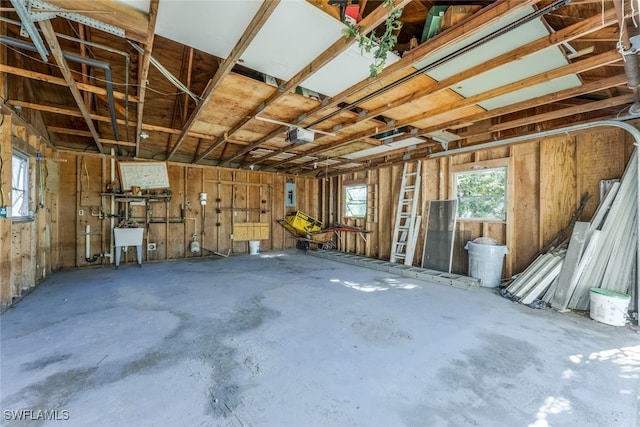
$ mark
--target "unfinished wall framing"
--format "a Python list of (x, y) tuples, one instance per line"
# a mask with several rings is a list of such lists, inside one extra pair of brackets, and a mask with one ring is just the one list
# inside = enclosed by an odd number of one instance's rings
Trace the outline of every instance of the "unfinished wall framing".
[[(295, 247), (296, 241), (277, 221), (293, 210), (300, 210), (323, 221), (325, 226), (345, 222), (371, 232), (364, 237), (356, 233), (340, 232), (337, 241), (337, 250), (388, 260), (402, 172), (402, 163), (320, 179), (304, 178), (281, 174), (168, 162), (167, 167), (171, 192), (170, 197), (148, 197), (145, 204), (116, 202), (116, 196), (104, 192), (117, 177), (111, 156), (55, 151), (28, 121), (5, 108), (1, 130), (3, 163), (10, 166), (12, 149), (17, 148), (30, 155), (32, 186), (43, 190), (32, 191), (33, 220), (20, 222), (0, 217), (0, 260), (2, 275), (2, 304), (7, 305), (57, 269), (112, 264), (111, 235), (125, 208), (129, 216), (145, 226), (143, 262), (210, 256), (216, 253), (248, 253), (248, 235), (233, 236), (236, 225), (255, 225), (260, 232), (262, 250), (276, 250)], [(541, 247), (567, 224), (584, 193), (592, 195), (580, 219), (588, 220), (598, 202), (600, 180), (620, 178), (633, 149), (633, 139), (621, 130), (597, 130), (434, 159), (422, 159), (421, 213), (426, 216), (429, 201), (451, 198), (452, 172), (501, 164), (509, 169), (507, 221), (459, 221), (453, 258), (467, 255), (460, 249), (466, 241), (482, 236), (490, 237), (508, 246), (504, 276), (522, 271)], [(344, 218), (344, 186), (355, 182), (367, 185), (367, 214), (361, 218)], [(296, 184), (296, 207), (286, 207), (286, 183)], [(2, 180), (5, 193), (10, 193), (11, 167), (2, 167)], [(424, 222), (419, 234), (415, 260), (423, 259)], [(122, 264), (136, 262), (134, 248), (130, 248), (122, 255)], [(195, 254), (190, 249), (193, 239), (199, 242), (201, 250)], [(200, 193), (207, 193), (206, 205), (200, 203)], [(86, 252), (87, 230), (90, 252)], [(466, 264), (458, 260), (458, 270)]]
[[(507, 201), (507, 221), (458, 221), (454, 258), (467, 255), (460, 247), (465, 241), (484, 236), (505, 244), (510, 248), (505, 260), (504, 277), (523, 271), (541, 247), (566, 226), (585, 192), (592, 195), (580, 219), (588, 221), (599, 201), (599, 181), (621, 177), (633, 149), (633, 139), (623, 130), (603, 129), (537, 140), (505, 147), (496, 148), (432, 159), (423, 159), (422, 174), (421, 213), (427, 215), (429, 201), (446, 199), (452, 196), (452, 172), (495, 166), (508, 167)], [(340, 250), (379, 259), (389, 259), (393, 223), (403, 165), (399, 163), (367, 171), (348, 174), (326, 181), (322, 186), (324, 194), (341, 194), (344, 180), (364, 179), (371, 190), (370, 196), (374, 211), (367, 215), (367, 220), (353, 224), (371, 231), (365, 246), (353, 238), (342, 238)], [(420, 231), (415, 260), (422, 259), (425, 228), (424, 223)], [(339, 203), (323, 208), (338, 212), (341, 208)]]
[[(170, 196), (165, 196), (162, 191), (149, 191), (150, 195), (141, 203), (120, 203), (122, 197), (104, 192), (110, 182), (118, 180), (118, 175), (112, 176), (111, 158), (107, 156), (64, 153), (63, 176), (66, 190), (62, 196), (62, 218), (67, 223), (61, 241), (62, 252), (61, 263), (62, 267), (80, 267), (91, 265), (85, 258), (85, 244), (87, 225), (91, 231), (90, 238), (91, 254), (109, 254), (111, 250), (111, 231), (125, 216), (146, 228), (143, 244), (143, 262), (210, 256), (221, 254), (248, 252), (248, 239), (260, 239), (262, 250), (274, 250), (295, 247), (296, 241), (275, 221), (284, 218), (288, 211), (301, 210), (317, 216), (319, 207), (316, 198), (318, 181), (311, 179), (296, 178), (297, 202), (295, 207), (285, 208), (284, 200), (286, 176), (262, 172), (168, 163), (167, 168), (170, 185)], [(234, 228), (244, 224), (257, 224), (260, 235), (241, 234), (234, 237)], [(121, 258), (121, 263), (135, 262), (135, 247), (129, 247)], [(112, 263), (107, 255), (96, 260), (94, 264), (107, 265)], [(200, 251), (191, 252), (191, 243), (195, 239), (199, 243)], [(201, 203), (201, 193), (206, 194), (206, 204)], [(154, 197), (155, 192), (163, 193)]]
[(31, 215), (27, 218), (12, 218), (9, 213), (5, 216), (0, 216), (0, 306), (5, 307), (28, 292), (60, 266), (59, 259), (60, 255), (57, 244), (59, 232), (58, 213), (59, 206), (58, 163), (59, 159), (56, 152), (41, 135), (39, 131), (25, 120), (3, 107), (0, 129), (0, 155), (1, 159), (0, 180), (3, 196), (3, 207), (11, 206), (12, 194), (12, 155), (15, 149), (28, 158), (29, 196), (28, 204)]

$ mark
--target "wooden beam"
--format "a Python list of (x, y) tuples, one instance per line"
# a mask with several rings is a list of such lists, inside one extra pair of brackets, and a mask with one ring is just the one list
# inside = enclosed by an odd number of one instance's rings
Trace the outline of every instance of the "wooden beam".
[[(293, 122), (292, 125), (299, 124), (311, 116), (335, 107), (347, 99), (375, 85), (379, 85), (382, 79), (387, 79), (429, 56), (437, 54), (451, 45), (486, 30), (500, 21), (504, 20), (506, 16), (517, 13), (536, 4), (539, 0), (501, 0), (481, 10), (470, 19), (450, 29), (438, 37), (431, 39), (417, 48), (408, 52), (397, 62), (388, 66), (376, 78), (366, 79), (335, 96), (328, 101), (319, 105)], [(261, 138), (258, 142), (251, 145), (244, 149), (248, 151), (258, 147), (261, 143), (265, 142), (265, 138)], [(234, 157), (234, 158), (247, 152), (243, 150)], [(232, 159), (227, 160), (224, 164), (228, 163)], [(283, 131), (279, 128), (278, 132)], [(337, 111), (346, 109), (342, 108)]]
[[(3, 207), (12, 205), (12, 122), (14, 115), (12, 112), (6, 113), (3, 108), (3, 120), (0, 124), (0, 161), (3, 166), (0, 170), (0, 179), (1, 189), (0, 203)], [(12, 303), (12, 281), (13, 277), (12, 270), (12, 247), (11, 243), (12, 237), (12, 220), (10, 216), (2, 216), (0, 220), (0, 269), (2, 273), (0, 276), (0, 303), (7, 305)]]
[(557, 101), (587, 94), (626, 84), (628, 78), (623, 74), (591, 82), (578, 87), (568, 89), (554, 93), (545, 95), (539, 97), (496, 109), (475, 114), (446, 122), (440, 123), (436, 126), (421, 129), (418, 133), (418, 137), (434, 131), (462, 126), (466, 123), (484, 120), (548, 104)]
[[(359, 117), (353, 124), (382, 115), (389, 110), (434, 93), (445, 90), (452, 86), (473, 76), (511, 62), (519, 60), (526, 56), (546, 48), (559, 45), (613, 24), (617, 22), (616, 15), (614, 9), (608, 9), (604, 14), (594, 16), (550, 35), (542, 37), (523, 46), (517, 48), (442, 80), (423, 90), (411, 93), (379, 108), (367, 112), (363, 117)], [(282, 152), (287, 151), (291, 147), (286, 147), (255, 160), (259, 163)], [(267, 140), (265, 136), (261, 141)], [(349, 126), (343, 126), (343, 130)]]
[(614, 98), (610, 98), (598, 101), (591, 102), (582, 105), (564, 108), (519, 119), (506, 122), (499, 123), (491, 126), (481, 132), (471, 132), (458, 135), (463, 138), (469, 138), (475, 136), (514, 128), (534, 124), (538, 124), (556, 119), (590, 112), (632, 103), (634, 99), (634, 94), (626, 94)]
[(306, 118), (337, 106), (349, 98), (374, 86), (380, 86), (381, 80), (388, 81), (402, 71), (431, 56), (436, 56), (441, 52), (453, 45), (472, 38), (511, 16), (521, 12), (539, 2), (541, 0), (498, 0), (493, 4), (481, 10), (470, 18), (440, 34), (408, 52), (398, 61), (385, 68), (377, 77), (363, 80), (333, 97), (327, 102), (306, 113)]
[[(48, 126), (47, 129), (48, 132), (53, 133), (69, 135), (77, 136), (90, 137), (93, 135), (88, 131), (58, 127)], [(104, 144), (116, 145), (131, 146), (135, 146), (135, 143), (131, 142), (118, 141), (104, 138), (100, 138), (100, 142)]]
[[(29, 70), (0, 63), (0, 72), (20, 76), (26, 78), (42, 81), (49, 83), (63, 86), (67, 86), (67, 81), (63, 78), (55, 77), (50, 75), (36, 72)], [(92, 85), (82, 83), (78, 81), (77, 85), (78, 89), (100, 95), (107, 95), (106, 89)], [(113, 94), (115, 99), (124, 100), (127, 95), (123, 93), (114, 91)], [(137, 102), (138, 98), (132, 95), (128, 96), (130, 102)]]
[(85, 104), (82, 96), (73, 77), (65, 59), (52, 26), (49, 20), (39, 22), (43, 34), (62, 73), (81, 113), (91, 133), (95, 143), (99, 151), (103, 153), (103, 147), (100, 141), (100, 137), (91, 119), (90, 113)]
[(141, 11), (125, 4), (108, 0), (47, 0), (47, 3), (65, 10), (66, 12), (83, 14), (88, 17), (124, 30), (126, 38), (138, 42), (143, 43), (147, 40), (148, 17)]
[[(184, 126), (181, 134), (172, 148), (168, 151), (167, 160), (170, 160), (184, 141), (187, 135), (195, 123), (200, 117), (208, 105), (215, 91), (221, 83), (223, 79), (227, 76), (263, 26), (280, 2), (280, 0), (274, 0), (270, 1), (264, 1), (256, 14), (245, 30), (239, 41), (235, 45), (228, 58), (225, 59), (207, 85), (203, 93), (201, 102), (195, 109)], [(219, 140), (206, 150), (209, 152), (213, 151), (219, 142)]]
[[(194, 50), (192, 47), (189, 47), (189, 51), (187, 65), (186, 88), (190, 89), (191, 85), (192, 71), (193, 66)], [(191, 98), (186, 92), (183, 96), (184, 100), (183, 103), (183, 108), (181, 118), (181, 123), (184, 124), (187, 119), (189, 103)]]
[(617, 50), (613, 50), (545, 72), (505, 85), (501, 86), (485, 92), (459, 100), (458, 102), (441, 106), (397, 122), (402, 126), (431, 117), (467, 107), (471, 106), (498, 96), (506, 94), (519, 89), (543, 83), (547, 81), (572, 74), (577, 74), (615, 62), (621, 61), (622, 57)]
[[(52, 106), (15, 100), (9, 100), (6, 102), (10, 105), (33, 109), (39, 111), (76, 117), (83, 117), (82, 114), (75, 110), (67, 109), (62, 107)], [(173, 134), (180, 134), (182, 130), (169, 128), (161, 126), (147, 124), (143, 124), (142, 127), (143, 130)], [(188, 136), (209, 140), (216, 140), (215, 136), (195, 132), (191, 132)], [(109, 117), (91, 113), (91, 119), (102, 122), (111, 122), (111, 118)], [(117, 124), (126, 126), (126, 121), (122, 119), (117, 119)], [(133, 126), (130, 123), (129, 126)]]
[[(467, 123), (480, 121), (548, 104), (557, 101), (583, 95), (590, 93), (625, 84), (628, 78), (623, 74), (596, 81), (590, 82), (581, 86), (564, 90), (496, 109), (490, 110), (431, 126), (426, 128), (420, 129), (416, 135), (408, 135), (405, 137), (400, 137), (396, 140), (398, 141), (411, 137), (419, 137), (435, 131), (462, 126)], [(267, 159), (286, 151), (297, 145), (293, 144), (289, 146), (272, 152), (255, 160), (254, 163), (259, 164)], [(307, 166), (312, 162), (308, 163), (295, 166)], [(347, 160), (344, 162), (351, 162), (356, 160)], [(380, 157), (379, 154), (370, 158)], [(281, 162), (276, 165), (284, 164)]]
[(155, 28), (158, 10), (159, 0), (151, 0), (149, 6), (147, 32), (145, 42), (144, 54), (142, 62), (141, 71), (139, 78), (139, 84), (136, 132), (135, 137), (135, 152), (134, 156), (138, 158), (141, 135), (145, 97), (148, 74), (150, 66), (151, 54), (153, 47), (153, 43), (155, 35)]
[[(348, 39), (341, 37), (283, 85), (282, 89), (276, 92), (272, 95), (259, 107), (250, 114), (238, 122), (229, 130), (228, 135), (232, 135), (247, 123), (254, 118), (266, 107), (276, 102), (290, 91), (300, 85), (308, 78), (333, 59), (353, 45), (356, 41), (354, 37)], [(381, 4), (370, 14), (359, 23), (357, 31), (361, 34), (367, 34), (372, 31), (385, 21), (388, 15), (390, 9)], [(286, 126), (283, 126), (271, 133), (269, 138), (262, 138), (234, 155), (233, 157), (223, 162), (223, 166), (261, 145), (266, 141), (276, 135), (286, 130)], [(412, 0), (394, 0), (395, 7), (402, 7)], [(199, 160), (207, 156), (215, 148), (205, 151)]]
[[(447, 112), (464, 108), (486, 99), (490, 99), (500, 94), (556, 78), (564, 75), (582, 71), (593, 68), (594, 64), (605, 63), (613, 60), (617, 61), (622, 59), (616, 51), (612, 51), (571, 64), (512, 83), (465, 99), (461, 99), (454, 103), (445, 105), (406, 119), (397, 121), (391, 125), (378, 129), (374, 132), (364, 131), (341, 140), (313, 148), (305, 152), (296, 155), (271, 166), (278, 166), (286, 164), (305, 156), (315, 154), (340, 147), (375, 134), (405, 126), (423, 119)], [(518, 104), (523, 108), (530, 108), (532, 101), (528, 100)], [(427, 132), (431, 132), (447, 128), (443, 125), (439, 124)], [(415, 136), (426, 134), (425, 129), (421, 129)], [(471, 121), (467, 118), (461, 118), (462, 123)], [(549, 102), (552, 98), (545, 98)], [(578, 90), (584, 88), (579, 86)]]

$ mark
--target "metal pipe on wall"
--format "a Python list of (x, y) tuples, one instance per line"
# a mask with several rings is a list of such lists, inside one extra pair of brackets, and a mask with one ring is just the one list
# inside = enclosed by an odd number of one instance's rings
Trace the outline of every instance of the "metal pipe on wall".
[(634, 105), (632, 104), (629, 111), (633, 114), (640, 114), (640, 72), (638, 56), (637, 55), (638, 51), (637, 46), (633, 46), (632, 40), (629, 35), (629, 31), (624, 17), (623, 4), (622, 0), (615, 0), (614, 4), (616, 15), (618, 19), (620, 28), (620, 40), (618, 48), (623, 58), (624, 70), (627, 77), (627, 85), (632, 91), (635, 97)]
[[(114, 130), (114, 136), (116, 141), (119, 141), (119, 136), (113, 91), (112, 76), (110, 64), (104, 62), (80, 56), (67, 52), (62, 52), (64, 57), (69, 60), (75, 62), (91, 66), (92, 67), (102, 69), (105, 74), (105, 81), (108, 100), (111, 123)], [(33, 44), (7, 36), (0, 35), (0, 42), (7, 45), (18, 48), (37, 52), (36, 48)]]

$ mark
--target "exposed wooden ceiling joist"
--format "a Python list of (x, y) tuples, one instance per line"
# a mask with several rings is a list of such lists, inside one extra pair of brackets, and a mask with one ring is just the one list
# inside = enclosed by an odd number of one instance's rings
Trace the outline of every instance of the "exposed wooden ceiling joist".
[[(341, 37), (335, 19), (300, 0), (293, 10), (282, 2), (267, 19), (266, 25), (254, 25), (258, 4), (241, 18), (237, 9), (226, 23), (240, 22), (223, 58), (216, 58), (205, 49), (216, 40), (199, 41), (197, 49), (184, 40), (196, 41), (198, 28), (175, 33), (186, 40), (162, 38), (168, 9), (177, 22), (194, 22), (195, 8), (162, 7), (169, 0), (154, 0), (149, 13), (116, 2), (53, 0), (52, 4), (124, 28), (128, 39), (146, 47), (146, 54), (133, 56), (134, 72), (126, 72), (124, 61), (110, 52), (80, 47), (73, 38), (78, 37), (122, 51), (133, 52), (126, 39), (87, 26), (85, 36), (78, 24), (54, 17), (51, 21), (66, 54), (84, 55), (112, 67), (116, 118), (113, 123), (102, 111), (109, 94), (102, 76), (86, 64), (82, 70), (84, 80), (71, 83), (81, 95), (92, 94), (94, 100), (84, 112), (66, 87), (71, 81), (33, 55), (12, 47), (0, 70), (8, 81), (7, 104), (42, 112), (31, 116), (47, 127), (57, 147), (90, 150), (95, 144), (133, 146), (131, 142), (115, 144), (110, 124), (136, 131), (135, 157), (144, 158), (179, 157), (181, 161), (240, 167), (252, 164), (259, 169), (311, 174), (315, 161), (331, 156), (323, 172), (340, 173), (401, 160), (410, 143), (412, 156), (436, 149), (428, 135), (446, 131), (456, 134), (460, 144), (469, 145), (491, 132), (522, 132), (532, 127), (531, 120), (544, 120), (541, 127), (622, 111), (629, 94), (618, 48), (619, 26), (615, 21), (613, 3), (548, 0), (503, 0), (479, 3), (482, 9), (448, 8), (450, 14), (436, 36), (407, 51), (409, 37), (422, 38), (421, 22), (435, 2), (396, 0), (397, 6), (405, 6), (399, 53), (377, 78), (363, 79), (367, 61), (358, 57), (351, 41)], [(288, 80), (268, 79), (283, 58), (265, 54), (257, 63), (265, 69), (250, 70), (246, 62), (236, 66), (237, 57), (247, 60), (251, 48), (282, 36), (283, 27), (272, 24), (291, 18), (291, 10), (307, 13), (309, 32), (296, 34), (301, 40), (317, 38), (315, 31), (326, 29), (324, 41), (293, 70), (287, 69)], [(387, 9), (361, 1), (360, 31), (380, 34)], [(285, 132), (291, 125), (331, 133), (318, 133), (310, 144), (295, 144), (285, 139)], [(183, 101), (184, 88), (208, 96), (198, 107)], [(10, 37), (21, 39), (15, 14), (9, 10), (6, 23)], [(230, 12), (225, 2), (208, 3), (208, 12)], [(148, 66), (150, 49), (166, 70), (161, 72)], [(532, 58), (540, 58), (536, 64), (556, 64), (538, 68), (522, 66)], [(143, 96), (137, 97), (126, 76), (134, 78)], [(130, 112), (122, 101), (127, 97), (139, 107)], [(494, 57), (478, 55), (489, 42)], [(150, 133), (149, 140), (139, 141), (140, 130)], [(85, 128), (78, 118), (93, 124), (95, 132)], [(523, 25), (540, 32), (510, 30)], [(628, 17), (640, 18), (626, 3)], [(384, 133), (397, 132), (392, 139), (380, 139)], [(286, 55), (302, 56), (304, 52), (288, 51)], [(242, 35), (260, 32), (254, 40)], [(80, 71), (80, 66), (72, 65), (71, 74)], [(264, 123), (260, 118), (274, 119), (276, 123)], [(547, 51), (556, 56), (545, 62)], [(325, 1), (321, 6), (339, 10)], [(159, 23), (154, 31), (154, 12)], [(486, 39), (501, 38), (496, 44)], [(554, 83), (557, 76), (565, 83)]]
[[(286, 93), (300, 85), (309, 77), (318, 70), (347, 49), (356, 41), (354, 37), (347, 39), (341, 38), (323, 52), (304, 68), (298, 72), (295, 76), (285, 83), (281, 89), (264, 102), (264, 107), (272, 104), (278, 100)], [(376, 8), (373, 12), (361, 21), (358, 26), (358, 31), (360, 35), (365, 35), (372, 31), (385, 21), (389, 9), (383, 4)], [(225, 165), (255, 148), (259, 146), (264, 142), (262, 137), (262, 139), (252, 144), (229, 159), (220, 164)], [(232, 134), (243, 126), (251, 119), (255, 118), (263, 108), (258, 108), (251, 116), (240, 121), (232, 130), (229, 134)], [(412, 0), (394, 0), (394, 7), (400, 8)], [(280, 128), (269, 135), (280, 132), (287, 128)]]
[(40, 27), (50, 49), (52, 55), (55, 59), (58, 65), (82, 115), (90, 131), (99, 152), (103, 153), (103, 147), (100, 141), (100, 137), (90, 117), (90, 113), (84, 103), (84, 100), (79, 90), (65, 59), (50, 21), (46, 20), (39, 23)]
[[(171, 159), (185, 139), (187, 134), (208, 105), (214, 92), (218, 87), (222, 81), (231, 71), (247, 48), (279, 4), (280, 0), (264, 1), (260, 8), (227, 59), (223, 61), (218, 70), (208, 83), (202, 96), (202, 99), (183, 128), (183, 132), (175, 143), (173, 148), (168, 151), (167, 160)], [(214, 143), (216, 146), (222, 143), (219, 140)]]
[(147, 87), (148, 79), (147, 79), (149, 71), (153, 46), (153, 42), (155, 37), (155, 28), (158, 12), (159, 0), (151, 0), (149, 6), (147, 34), (144, 44), (144, 51), (139, 79), (139, 83), (137, 117), (135, 140), (135, 151), (134, 156), (138, 158), (139, 154), (142, 126), (146, 91)]
[(148, 16), (142, 12), (126, 5), (108, 0), (45, 0), (49, 3), (66, 11), (71, 12), (79, 13), (88, 17), (124, 30), (126, 38), (141, 43), (145, 43), (148, 39)]
[[(11, 66), (4, 64), (0, 64), (0, 72), (14, 75), (22, 77), (41, 81), (61, 86), (67, 86), (67, 81), (63, 78), (53, 76), (46, 74), (36, 72), (22, 68)], [(77, 88), (83, 91), (90, 92), (99, 95), (107, 95), (107, 90), (104, 88), (89, 84), (77, 82), (76, 84)], [(114, 90), (113, 95), (115, 99), (124, 100), (125, 98), (125, 94)], [(138, 98), (136, 96), (128, 95), (129, 102), (137, 102)]]

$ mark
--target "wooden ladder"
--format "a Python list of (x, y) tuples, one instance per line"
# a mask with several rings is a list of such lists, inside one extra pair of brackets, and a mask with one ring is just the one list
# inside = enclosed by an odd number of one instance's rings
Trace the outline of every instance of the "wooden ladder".
[(421, 220), (421, 216), (417, 215), (418, 202), (420, 193), (420, 177), (421, 161), (404, 163), (399, 199), (397, 208), (395, 225), (393, 233), (393, 240), (390, 257), (390, 262), (395, 263), (403, 261), (405, 265), (412, 265)]

